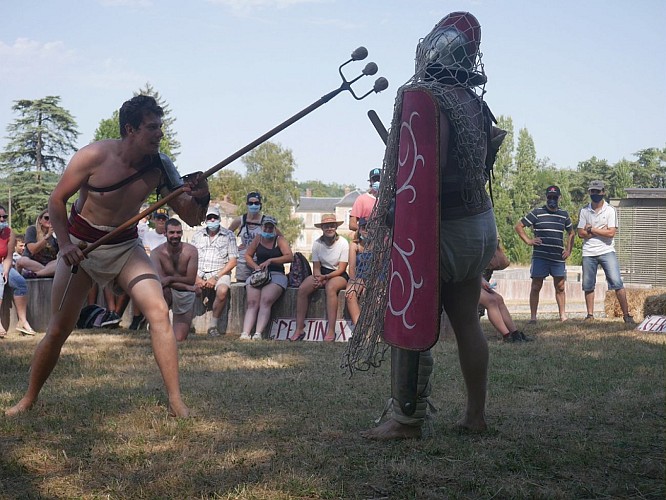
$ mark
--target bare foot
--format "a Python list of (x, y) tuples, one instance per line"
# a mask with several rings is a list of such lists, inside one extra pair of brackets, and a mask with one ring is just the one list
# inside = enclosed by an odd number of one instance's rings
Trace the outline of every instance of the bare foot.
[(169, 416), (173, 417), (182, 418), (189, 418), (190, 412), (189, 408), (181, 401), (175, 402), (170, 401), (168, 411)]
[(18, 416), (28, 411), (33, 405), (35, 401), (29, 401), (23, 398), (14, 406), (5, 411), (5, 416), (10, 418)]
[(469, 433), (481, 433), (487, 431), (487, 425), (485, 420), (481, 419), (471, 420), (465, 419), (461, 419), (456, 425), (458, 429), (462, 432)]
[(417, 439), (421, 437), (421, 426), (409, 426), (398, 422), (392, 419), (389, 419), (377, 427), (361, 432), (361, 436), (367, 439), (376, 440), (387, 440), (410, 439)]

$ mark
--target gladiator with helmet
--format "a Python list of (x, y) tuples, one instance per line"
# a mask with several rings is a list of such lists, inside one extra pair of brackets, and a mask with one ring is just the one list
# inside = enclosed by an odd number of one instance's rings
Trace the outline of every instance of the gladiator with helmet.
[(486, 189), (488, 174), (505, 133), (493, 126), (494, 118), (482, 98), (486, 81), (480, 54), (481, 29), (477, 19), (468, 12), (454, 12), (444, 17), (417, 46), (415, 75), (398, 90), (385, 156), (378, 199), (369, 222), (367, 251), (371, 254), (370, 271), (366, 277), (366, 291), (361, 300), (361, 316), (346, 350), (345, 363), (350, 371), (376, 369), (390, 350), (392, 393), (384, 412), (391, 417), (380, 425), (362, 433), (368, 439), (397, 439), (421, 437), (431, 432), (430, 376), (434, 365), (430, 350), (438, 340), (441, 310), (443, 306), (454, 328), (462, 371), (467, 390), (467, 408), (458, 425), (466, 430), (481, 431), (486, 429), (485, 408), (488, 360), (488, 347), (479, 323), (477, 308), (483, 271), (493, 255), (497, 242), (497, 234), (491, 200)]

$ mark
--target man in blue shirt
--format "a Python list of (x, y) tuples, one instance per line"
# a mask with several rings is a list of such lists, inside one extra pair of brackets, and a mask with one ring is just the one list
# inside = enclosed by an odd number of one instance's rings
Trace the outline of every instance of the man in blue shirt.
[[(540, 291), (543, 285), (543, 281), (547, 276), (552, 275), (560, 320), (566, 322), (565, 303), (565, 290), (566, 272), (565, 261), (571, 252), (575, 235), (570, 217), (567, 211), (559, 208), (560, 190), (558, 186), (552, 185), (546, 189), (546, 205), (535, 208), (522, 218), (515, 226), (516, 232), (525, 243), (533, 247), (532, 263), (530, 273), (532, 281), (530, 293), (530, 300), (531, 324), (536, 323)], [(534, 237), (530, 239), (525, 230), (526, 226), (532, 228)], [(567, 244), (564, 248), (564, 231), (567, 231)]]

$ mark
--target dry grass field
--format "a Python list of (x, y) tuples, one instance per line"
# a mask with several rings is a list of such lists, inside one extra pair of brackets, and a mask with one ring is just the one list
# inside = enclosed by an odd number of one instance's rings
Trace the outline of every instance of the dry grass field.
[[(386, 443), (368, 442), (358, 435), (379, 415), (389, 393), (389, 363), (375, 372), (350, 375), (339, 368), (344, 345), (277, 342), (239, 342), (236, 335), (213, 340), (199, 335), (180, 346), (182, 387), (195, 418), (180, 420), (167, 417), (165, 395), (146, 333), (124, 330), (76, 331), (65, 345), (61, 359), (34, 409), (19, 419), (0, 418), (0, 499), (142, 498), (151, 499), (269, 499), (646, 498), (663, 499), (666, 495), (664, 480), (664, 335), (627, 331), (619, 321), (571, 322), (544, 321), (527, 331), (536, 341), (521, 345), (499, 343), (490, 324), (484, 322), (490, 345), (491, 363), (487, 415), (491, 430), (481, 435), (458, 434), (453, 425), (464, 407), (464, 393), (454, 341), (444, 338), (434, 349), (435, 364), (433, 399), (439, 410), (435, 417), (435, 435), (428, 439)], [(30, 358), (38, 340), (11, 335), (0, 343), (0, 408), (5, 409), (18, 400), (25, 389)]]

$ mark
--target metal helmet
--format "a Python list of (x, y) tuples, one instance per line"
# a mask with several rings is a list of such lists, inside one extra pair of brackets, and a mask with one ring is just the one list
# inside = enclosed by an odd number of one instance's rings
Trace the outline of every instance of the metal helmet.
[(418, 45), (416, 56), (416, 71), (422, 78), (439, 80), (445, 83), (458, 83), (470, 86), (482, 85), (486, 80), (480, 60), (479, 48), (481, 36), (481, 30), (478, 20), (471, 14), (467, 12), (454, 12), (444, 17)]

